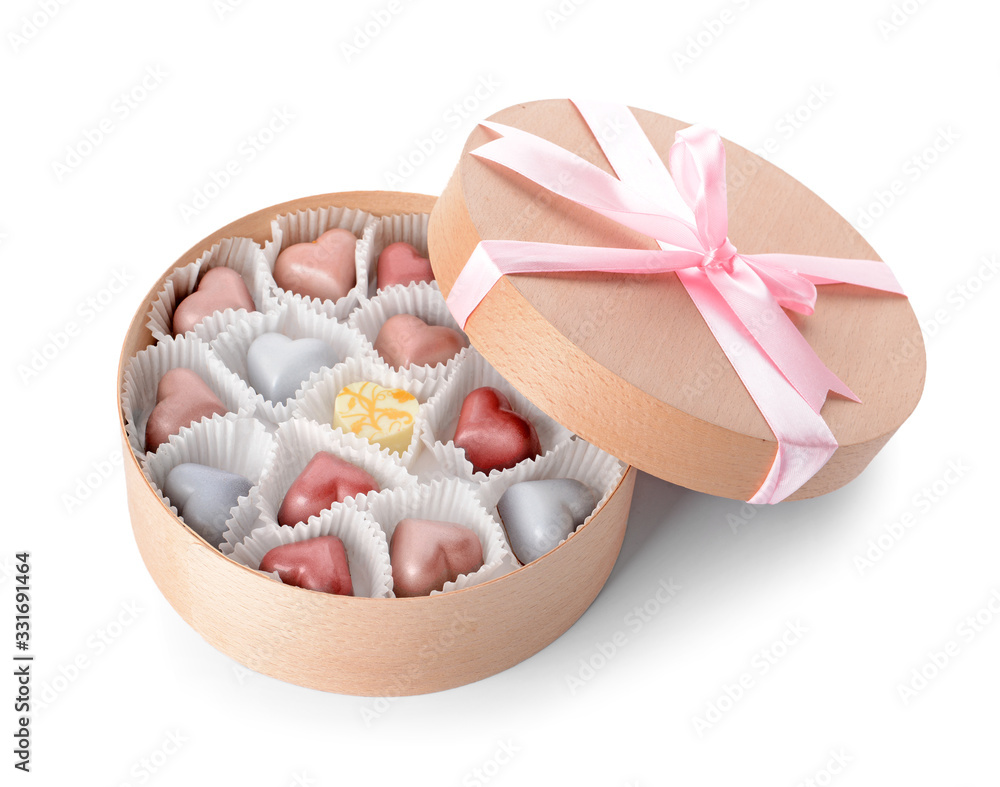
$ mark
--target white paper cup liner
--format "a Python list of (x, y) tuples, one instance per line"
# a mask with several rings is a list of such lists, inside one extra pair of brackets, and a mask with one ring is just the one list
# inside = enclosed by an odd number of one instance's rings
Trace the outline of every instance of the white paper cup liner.
[(355, 251), (356, 285), (342, 298), (335, 302), (325, 299), (312, 298), (286, 290), (274, 284), (277, 303), (301, 303), (327, 316), (340, 321), (345, 321), (349, 315), (367, 295), (371, 251), (370, 242), (365, 236), (367, 228), (377, 221), (372, 215), (359, 210), (342, 207), (326, 207), (319, 209), (312, 209), (279, 216), (272, 222), (272, 238), (263, 248), (263, 258), (273, 281), (274, 265), (281, 251), (294, 244), (313, 241), (329, 229), (346, 229), (353, 233), (358, 240)]
[[(215, 267), (229, 267), (241, 275), (259, 312), (263, 310), (273, 284), (270, 272), (264, 259), (262, 248), (253, 240), (245, 238), (231, 238), (220, 241), (195, 261), (176, 270), (168, 277), (149, 310), (146, 324), (157, 342), (174, 334), (172, 324), (174, 311), (181, 300), (193, 293), (205, 272)], [(192, 333), (203, 341), (211, 341), (229, 325), (246, 315), (246, 311), (228, 309), (223, 312), (215, 312), (197, 325)]]
[(513, 410), (529, 420), (535, 427), (544, 456), (573, 437), (572, 433), (532, 404), (509, 383), (475, 351), (471, 350), (446, 382), (441, 390), (424, 408), (425, 427), (421, 436), (427, 449), (432, 453), (444, 475), (458, 478), (471, 482), (480, 483), (503, 473), (509, 473), (531, 460), (525, 460), (509, 470), (492, 470), (489, 475), (475, 471), (463, 450), (455, 446), (453, 440), (460, 411), (466, 396), (475, 389), (486, 386), (496, 388), (506, 395)]
[[(321, 516), (292, 527), (267, 526), (258, 528), (232, 550), (231, 558), (243, 565), (258, 571), (262, 558), (272, 548), (321, 536), (334, 535), (343, 541), (347, 553), (353, 589), (355, 597), (391, 598), (391, 569), (385, 536), (366, 513), (354, 507), (338, 506), (324, 511)], [(270, 578), (280, 581), (275, 573), (268, 573)]]
[[(571, 478), (588, 486), (594, 491), (598, 504), (580, 527), (589, 522), (595, 512), (605, 504), (620, 482), (627, 466), (621, 461), (579, 438), (574, 438), (538, 459), (522, 463), (510, 470), (492, 477), (475, 490), (476, 497), (499, 525), (500, 519), (495, 507), (505, 491), (517, 483), (530, 480)], [(504, 535), (505, 546), (510, 550)]]
[[(350, 316), (349, 324), (360, 332), (367, 341), (367, 351), (373, 357), (385, 362), (375, 350), (374, 343), (384, 323), (392, 316), (403, 313), (417, 316), (428, 324), (451, 328), (465, 336), (450, 312), (443, 297), (437, 287), (422, 282), (405, 286), (395, 286), (382, 291), (371, 300), (364, 303)], [(467, 346), (444, 364), (417, 366), (397, 370), (408, 379), (441, 381), (453, 373), (461, 359), (470, 353), (467, 336)]]
[(367, 497), (366, 508), (376, 523), (383, 531), (389, 544), (398, 522), (406, 518), (413, 518), (457, 523), (466, 526), (475, 533), (483, 549), (483, 566), (476, 572), (460, 575), (455, 581), (446, 583), (440, 591), (432, 591), (431, 595), (457, 590), (483, 583), (509, 571), (513, 564), (500, 526), (483, 507), (468, 485), (455, 479), (444, 479), (425, 485), (398, 488)]
[[(280, 425), (276, 433), (276, 447), (270, 464), (261, 483), (259, 505), (262, 523), (277, 524), (277, 513), (289, 488), (316, 453), (326, 451), (369, 473), (383, 491), (416, 485), (416, 478), (410, 474), (398, 463), (393, 461), (375, 446), (351, 434), (336, 432), (306, 419), (296, 419)], [(342, 505), (362, 508), (364, 498), (348, 498)], [(370, 492), (367, 497), (373, 497), (378, 493)]]
[(294, 414), (296, 419), (303, 418), (317, 423), (340, 435), (348, 436), (343, 430), (333, 428), (336, 397), (345, 386), (356, 382), (369, 381), (387, 388), (399, 388), (407, 391), (417, 398), (420, 405), (409, 448), (401, 456), (386, 449), (380, 449), (381, 453), (409, 469), (419, 456), (423, 443), (421, 436), (425, 423), (423, 409), (428, 398), (443, 384), (439, 380), (417, 381), (411, 380), (371, 357), (364, 356), (350, 359), (324, 374), (302, 395)]
[(265, 333), (276, 332), (295, 340), (306, 338), (317, 338), (323, 340), (333, 348), (343, 364), (346, 360), (365, 353), (364, 339), (353, 328), (312, 310), (302, 303), (287, 303), (267, 312), (252, 314), (233, 324), (212, 342), (211, 349), (246, 387), (255, 403), (257, 416), (268, 423), (281, 423), (292, 417), (304, 392), (319, 379), (326, 368), (312, 373), (299, 388), (295, 397), (279, 403), (269, 401), (250, 386), (247, 370), (247, 353), (254, 340)]
[[(267, 432), (263, 424), (255, 419), (230, 414), (225, 417), (195, 424), (183, 434), (173, 436), (149, 457), (144, 471), (161, 500), (176, 515), (180, 516), (177, 509), (165, 496), (163, 491), (167, 477), (171, 470), (182, 463), (191, 462), (213, 467), (246, 477), (255, 487), (259, 484), (265, 469), (270, 463), (275, 446), (274, 438)], [(249, 500), (249, 495), (241, 498), (234, 510), (242, 503)], [(218, 548), (220, 544), (211, 544)]]
[(128, 362), (124, 374), (122, 404), (129, 444), (135, 456), (144, 464), (146, 458), (145, 439), (146, 422), (156, 403), (156, 391), (160, 380), (167, 371), (174, 368), (187, 368), (196, 372), (220, 399), (230, 412), (247, 417), (255, 411), (253, 398), (241, 382), (211, 351), (208, 345), (193, 335), (177, 338), (169, 336), (139, 352)]
[(265, 521), (260, 510), (260, 488), (259, 484), (252, 487), (248, 496), (239, 499), (237, 506), (231, 511), (226, 530), (223, 534), (219, 549), (224, 555), (231, 556), (236, 546), (244, 541), (256, 530), (263, 527), (274, 526), (271, 522)]
[[(366, 228), (366, 234), (370, 236), (369, 242), (370, 256), (367, 278), (368, 285), (367, 294), (368, 298), (374, 297), (378, 291), (388, 289), (380, 286), (377, 280), (377, 260), (382, 251), (388, 246), (397, 242), (405, 242), (415, 247), (421, 256), (429, 258), (428, 236), (429, 214), (401, 214), (379, 218)], [(437, 290), (437, 285), (435, 281), (432, 285)], [(398, 287), (404, 285), (392, 285)]]

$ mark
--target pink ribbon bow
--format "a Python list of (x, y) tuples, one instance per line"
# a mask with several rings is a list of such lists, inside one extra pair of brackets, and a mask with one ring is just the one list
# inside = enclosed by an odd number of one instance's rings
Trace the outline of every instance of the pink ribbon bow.
[[(839, 445), (819, 413), (830, 390), (858, 402), (854, 393), (824, 364), (782, 309), (811, 315), (816, 304), (816, 284), (847, 283), (902, 294), (899, 283), (885, 264), (875, 261), (774, 253), (750, 255), (738, 252), (729, 239), (724, 149), (717, 131), (695, 125), (678, 132), (669, 154), (669, 172), (628, 107), (614, 104), (574, 101), (618, 178), (553, 143), (519, 129), (492, 122), (480, 124), (502, 135), (472, 152), (478, 157), (500, 164), (555, 193), (656, 240), (661, 250), (615, 249), (513, 241), (480, 241), (455, 283), (447, 303), (461, 326), (503, 274), (595, 271), (634, 274), (676, 273), (778, 440), (777, 451), (770, 470), (750, 503), (780, 502), (811, 478), (831, 457)], [(613, 138), (599, 129), (617, 129)]]

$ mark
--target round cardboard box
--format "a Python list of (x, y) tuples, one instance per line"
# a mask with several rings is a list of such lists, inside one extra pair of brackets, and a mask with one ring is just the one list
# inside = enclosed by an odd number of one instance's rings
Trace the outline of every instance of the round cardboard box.
[(537, 561), (484, 584), (430, 598), (374, 599), (336, 596), (283, 585), (230, 559), (201, 539), (166, 508), (149, 484), (128, 444), (120, 402), (126, 362), (154, 341), (144, 322), (150, 306), (171, 270), (190, 263), (222, 238), (247, 237), (261, 243), (270, 238), (270, 222), (280, 214), (328, 206), (349, 206), (377, 215), (431, 212), (434, 197), (390, 192), (345, 192), (308, 197), (268, 207), (231, 223), (196, 244), (175, 263), (147, 293), (130, 324), (121, 353), (118, 375), (119, 414), (129, 511), (136, 543), (151, 575), (170, 604), (208, 643), (254, 671), (310, 688), (355, 695), (390, 696), (427, 693), (463, 685), (500, 672), (538, 652), (568, 629), (596, 598), (615, 562), (624, 536), (636, 473), (630, 467), (606, 503), (568, 540)]

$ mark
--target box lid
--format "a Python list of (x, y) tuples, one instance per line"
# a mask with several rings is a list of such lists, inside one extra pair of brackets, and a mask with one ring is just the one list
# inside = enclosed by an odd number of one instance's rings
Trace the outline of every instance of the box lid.
[[(465, 328), (473, 344), (507, 379), (541, 409), (590, 442), (646, 472), (692, 489), (735, 499), (750, 499), (768, 476), (779, 442), (675, 272), (643, 275), (581, 272), (509, 275), (499, 279), (469, 318)], [(906, 297), (850, 284), (818, 285), (815, 313), (806, 316), (784, 310), (824, 364), (860, 398), (860, 403), (831, 395), (819, 411), (839, 445), (828, 462), (788, 499), (809, 498), (837, 489), (858, 474), (914, 409), (924, 386), (925, 362), (920, 327)], [(546, 189), (505, 167), (470, 154), (499, 134), (479, 125), (468, 139), (456, 170), (430, 217), (429, 246), (435, 274), (445, 297), (481, 240), (515, 240), (610, 248), (658, 249), (657, 241)], [(879, 256), (851, 225), (796, 179), (742, 147), (724, 140), (729, 223), (728, 238), (742, 253), (776, 252), (877, 261)], [(560, 99), (517, 105), (498, 112), (489, 119), (537, 135), (614, 174), (593, 132), (572, 102)], [(688, 124), (647, 111), (630, 110), (665, 165), (676, 133)]]

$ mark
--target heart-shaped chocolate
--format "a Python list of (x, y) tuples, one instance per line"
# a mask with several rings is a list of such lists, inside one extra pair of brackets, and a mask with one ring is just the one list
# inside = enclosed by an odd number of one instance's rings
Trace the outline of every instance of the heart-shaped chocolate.
[(277, 257), (273, 273), (274, 278), (279, 287), (307, 297), (336, 301), (345, 296), (356, 284), (356, 269), (355, 254), (357, 238), (347, 229), (330, 229), (314, 241), (294, 244), (284, 249)]
[(469, 344), (466, 337), (457, 330), (444, 326), (430, 325), (414, 315), (402, 313), (390, 317), (382, 326), (374, 343), (374, 350), (391, 366), (398, 369), (425, 365), (434, 366), (445, 363)]
[(214, 467), (196, 463), (182, 463), (172, 468), (165, 479), (164, 493), (172, 505), (176, 508), (186, 524), (213, 546), (219, 547), (231, 509), (237, 504), (239, 498), (248, 495), (252, 485), (251, 481), (243, 476)]
[(516, 559), (523, 565), (532, 562), (548, 552), (575, 531), (594, 510), (597, 501), (592, 489), (578, 480), (563, 478), (525, 481), (512, 485), (498, 501), (497, 510), (509, 544)]
[(474, 390), (467, 395), (461, 408), (453, 440), (455, 446), (463, 450), (476, 471), (487, 474), (496, 469), (510, 469), (522, 460), (536, 457), (542, 453), (538, 436), (534, 426), (529, 420), (513, 410), (508, 399), (501, 391), (491, 387), (483, 387)]
[(175, 308), (172, 321), (174, 335), (182, 335), (187, 332), (193, 330), (195, 326), (211, 314), (229, 309), (237, 310), (242, 309), (251, 312), (255, 310), (255, 304), (242, 276), (232, 268), (218, 267), (206, 272), (194, 291), (182, 300)]
[(265, 572), (277, 572), (283, 583), (311, 590), (339, 595), (354, 596), (347, 552), (340, 538), (331, 535), (317, 537), (276, 547), (268, 551), (262, 558), (259, 568)]
[(317, 338), (306, 338), (293, 340), (281, 333), (264, 333), (253, 341), (247, 352), (247, 374), (249, 384), (266, 399), (274, 403), (281, 403), (293, 397), (299, 388), (312, 374), (325, 367), (334, 367), (339, 361), (336, 351), (327, 343)]
[(441, 590), (446, 582), (457, 580), (460, 575), (474, 572), (483, 566), (483, 553), (480, 541), (471, 529), (456, 523), (407, 518), (399, 521), (393, 532), (389, 547), (394, 592), (397, 597), (412, 597), (429, 595), (433, 590)]
[(322, 451), (315, 454), (288, 489), (277, 514), (279, 525), (293, 526), (306, 521), (312, 516), (317, 515), (337, 502), (342, 502), (350, 497), (380, 491), (379, 485), (369, 473), (329, 452)]
[(377, 263), (377, 285), (380, 290), (395, 285), (405, 285), (416, 282), (434, 282), (434, 275), (429, 260), (421, 256), (415, 247), (405, 242), (397, 242), (386, 246), (380, 254)]
[(146, 423), (145, 435), (146, 451), (154, 451), (172, 435), (177, 433), (184, 427), (217, 414), (224, 415), (229, 410), (197, 373), (188, 368), (175, 368), (166, 372), (158, 383), (155, 405)]
[(419, 407), (419, 402), (413, 395), (402, 389), (389, 389), (369, 381), (360, 381), (344, 387), (336, 397), (332, 427), (354, 434), (397, 454), (404, 454), (411, 443)]

